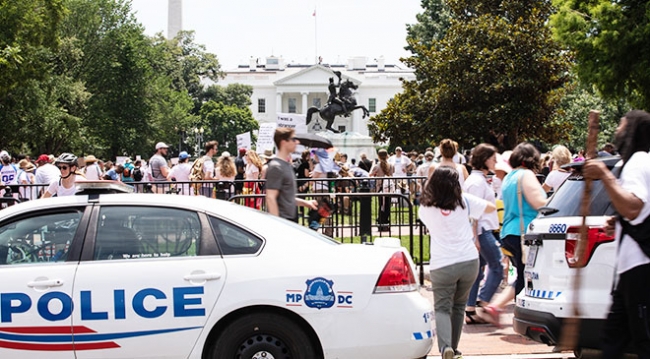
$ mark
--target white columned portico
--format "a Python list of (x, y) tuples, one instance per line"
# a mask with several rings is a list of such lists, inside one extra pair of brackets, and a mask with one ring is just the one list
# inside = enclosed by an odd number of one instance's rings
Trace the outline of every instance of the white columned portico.
[(303, 91), (302, 93), (301, 91), (302, 99), (302, 111), (305, 115), (307, 113), (308, 107), (308, 98), (309, 92)]
[[(353, 112), (353, 118), (350, 131), (353, 132), (357, 132), (365, 135), (365, 131), (363, 131), (362, 126), (362, 111), (357, 110)], [(360, 99), (358, 91), (354, 91), (353, 95), (358, 106), (360, 103)]]
[(283, 93), (281, 92), (276, 92), (276, 113), (282, 113), (282, 97)]

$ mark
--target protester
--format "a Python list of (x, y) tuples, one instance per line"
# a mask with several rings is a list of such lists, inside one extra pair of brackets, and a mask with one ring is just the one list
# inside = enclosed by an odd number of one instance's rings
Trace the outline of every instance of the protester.
[(85, 156), (85, 166), (83, 172), (87, 180), (92, 181), (96, 181), (100, 180), (103, 176), (103, 172), (97, 162), (97, 158), (93, 155)]
[(450, 167), (456, 169), (459, 173), (459, 181), (462, 189), (464, 187), (464, 183), (469, 174), (465, 166), (454, 161), (454, 156), (457, 154), (458, 146), (456, 142), (449, 139), (445, 139), (441, 141), (439, 146), (441, 154), (441, 159), (440, 163), (436, 166), (431, 166), (429, 169), (429, 177), (437, 167)]
[(149, 159), (149, 165), (151, 180), (155, 182), (157, 181), (159, 182), (166, 181), (169, 174), (169, 167), (166, 158), (168, 151), (169, 146), (162, 142), (160, 142), (155, 145), (156, 153)]
[(513, 151), (509, 158), (509, 162), (513, 170), (504, 180), (502, 188), (504, 205), (504, 222), (501, 231), (501, 237), (502, 249), (507, 253), (510, 260), (517, 272), (517, 278), (514, 284), (503, 291), (487, 306), (476, 312), (483, 318), (500, 328), (500, 314), (503, 308), (512, 301), (515, 297), (524, 287), (525, 278), (524, 273), (525, 264), (522, 257), (522, 242), (521, 238), (532, 221), (537, 215), (537, 210), (546, 204), (546, 195), (534, 172), (539, 171), (540, 155), (536, 148), (530, 143), (520, 143)]
[(307, 201), (296, 197), (297, 188), (295, 174), (292, 166), (287, 160), (295, 150), (298, 141), (294, 137), (294, 130), (289, 128), (277, 128), (273, 139), (278, 150), (277, 157), (271, 161), (267, 172), (268, 176), (266, 184), (266, 200), (268, 212), (272, 214), (291, 221), (298, 222), (298, 217), (297, 206), (302, 206), (317, 210), (317, 201)]
[[(394, 166), (388, 162), (388, 155), (387, 151), (382, 149), (378, 151), (379, 163), (373, 166), (370, 172), (370, 177), (392, 177), (395, 172)], [(389, 231), (390, 220), (391, 197), (383, 196), (379, 196), (379, 210), (377, 222), (379, 231)], [(395, 183), (389, 179), (385, 180), (377, 180), (375, 183), (375, 191), (379, 193), (395, 193)]]
[(59, 178), (52, 181), (44, 193), (42, 198), (48, 198), (54, 196), (60, 197), (67, 196), (72, 196), (76, 194), (76, 177), (75, 173), (78, 165), (76, 156), (70, 153), (63, 153), (56, 159), (55, 164), (61, 174)]
[[(180, 193), (184, 195), (192, 195), (194, 194), (190, 187), (190, 184), (186, 183), (190, 181), (189, 177), (192, 167), (189, 161), (190, 156), (185, 150), (179, 153), (178, 161), (177, 165), (172, 168), (168, 176), (168, 181), (185, 182), (177, 185), (180, 186), (181, 191)], [(134, 176), (135, 174), (135, 168), (134, 170)]]
[(571, 163), (571, 152), (565, 147), (560, 145), (554, 148), (552, 152), (553, 168), (548, 174), (543, 185), (543, 189), (547, 192), (556, 191), (565, 181), (572, 172), (561, 167), (565, 165)]
[(41, 154), (37, 159), (36, 163), (38, 167), (36, 171), (35, 178), (36, 184), (43, 185), (49, 185), (53, 180), (57, 179), (61, 176), (61, 172), (57, 167), (52, 164), (52, 162), (47, 154)]
[[(423, 163), (417, 167), (416, 172), (416, 177), (428, 177), (432, 166), (435, 167), (434, 157), (434, 153), (431, 151), (427, 151), (424, 155)], [(420, 180), (419, 186), (421, 191), (424, 187), (425, 183), (425, 180)]]
[(360, 168), (366, 171), (366, 172), (370, 172), (373, 166), (373, 162), (366, 157), (368, 156), (364, 153), (361, 153), (360, 156), (359, 168)]
[(598, 153), (599, 158), (600, 157), (609, 157), (615, 155), (616, 153), (615, 145), (611, 143), (606, 143)]
[(456, 355), (460, 355), (458, 348), (465, 315), (465, 307), (471, 287), (475, 281), (479, 266), (479, 255), (474, 243), (470, 218), (477, 219), (485, 213), (492, 213), (497, 209), (493, 204), (469, 194), (463, 194), (460, 185), (458, 171), (447, 166), (442, 166), (434, 171), (424, 190), (419, 211), (419, 218), (429, 230), (431, 240), (430, 247), (430, 273), (434, 299), (434, 307), (438, 347), (443, 359), (451, 359)]
[(298, 189), (298, 193), (305, 193), (309, 192), (310, 184), (308, 180), (310, 176), (310, 172), (312, 171), (310, 159), (310, 150), (304, 150), (301, 155), (300, 163), (296, 171), (298, 182), (297, 181)]
[(133, 175), (134, 181), (139, 182), (144, 178), (144, 172), (142, 168), (142, 161), (137, 159), (134, 163)]
[(121, 181), (127, 183), (131, 183), (135, 181), (133, 175), (133, 171), (135, 167), (132, 162), (130, 158), (126, 158), (125, 163), (123, 165), (123, 171), (120, 176), (121, 176)]
[(403, 155), (403, 151), (401, 147), (397, 147), (395, 150), (395, 155), (391, 156), (388, 161), (394, 168), (396, 177), (406, 177), (410, 169), (413, 165), (411, 161), (407, 156)]
[(244, 184), (243, 181), (245, 177), (246, 162), (245, 161), (246, 152), (246, 148), (239, 148), (238, 155), (235, 160), (235, 164), (237, 173), (235, 177), (236, 182), (235, 186), (236, 194), (241, 194), (243, 189)]
[[(19, 177), (19, 184), (24, 184), (31, 185), (35, 184), (35, 173), (36, 166), (26, 159), (22, 159), (19, 163), (19, 167), (22, 171)], [(22, 187), (20, 189), (20, 194), (22, 198), (25, 198), (30, 200), (37, 199), (38, 195), (37, 187), (33, 186), (28, 188)]]
[[(204, 147), (205, 154), (199, 161), (196, 165), (201, 165), (202, 177), (200, 180), (205, 181), (213, 181), (215, 178), (215, 165), (213, 159), (218, 152), (218, 142), (213, 140), (206, 143)], [(207, 197), (212, 197), (214, 193), (214, 186), (210, 183), (202, 183), (200, 194)]]
[(12, 158), (7, 151), (0, 151), (0, 183), (6, 185), (14, 185), (19, 183), (19, 175), (21, 171), (16, 165), (12, 163)]
[(590, 160), (583, 167), (583, 176), (596, 180), (601, 180), (619, 216), (609, 223), (616, 221), (616, 236), (618, 240), (617, 261), (614, 265), (618, 276), (612, 295), (612, 304), (605, 325), (602, 344), (603, 358), (620, 358), (630, 344), (634, 352), (641, 358), (650, 358), (650, 314), (648, 310), (650, 306), (650, 242), (650, 159), (650, 114), (644, 111), (629, 111), (621, 120), (616, 133), (616, 146), (621, 155), (623, 163), (622, 171), (618, 180), (602, 162)]
[[(245, 171), (245, 178), (246, 182), (244, 184), (243, 194), (248, 195), (257, 195), (261, 193), (258, 182), (264, 164), (258, 154), (252, 150), (248, 150), (246, 156), (246, 161), (247, 163)], [(245, 202), (246, 206), (259, 209), (261, 204), (259, 200), (254, 198), (247, 198)]]
[(218, 159), (217, 166), (215, 170), (215, 180), (226, 183), (217, 184), (215, 188), (215, 197), (219, 199), (227, 200), (233, 195), (235, 190), (234, 183), (236, 172), (236, 167), (229, 152), (225, 151)]
[(122, 175), (124, 171), (124, 167), (122, 164), (118, 164), (113, 168), (112, 168), (105, 173), (102, 179), (116, 181), (121, 181), (121, 175)]
[[(503, 267), (501, 263), (501, 252), (497, 243), (496, 233), (499, 229), (499, 221), (497, 212), (489, 212), (481, 215), (473, 224), (474, 233), (477, 237), (477, 246), (480, 256), (480, 265), (477, 277), (470, 291), (466, 311), (466, 324), (473, 324), (485, 323), (477, 314), (475, 310), (477, 305), (482, 306), (488, 305), (500, 285), (503, 274)], [(496, 206), (496, 199), (494, 190), (488, 181), (488, 175), (494, 170), (497, 160), (497, 149), (490, 144), (480, 144), (474, 148), (470, 162), (473, 169), (465, 184), (466, 192), (484, 200)], [(488, 268), (488, 274), (483, 287), (479, 290), (479, 286), (483, 279), (483, 269), (486, 264)]]
[(502, 191), (502, 184), (505, 177), (508, 174), (513, 170), (509, 163), (509, 157), (512, 151), (507, 151), (502, 154), (497, 156), (497, 162), (494, 170), (495, 176), (493, 177), (492, 186), (496, 194), (497, 200), (503, 200)]

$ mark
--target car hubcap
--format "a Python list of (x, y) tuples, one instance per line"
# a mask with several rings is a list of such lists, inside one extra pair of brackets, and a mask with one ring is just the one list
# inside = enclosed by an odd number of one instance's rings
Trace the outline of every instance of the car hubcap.
[(237, 352), (236, 358), (241, 359), (291, 359), (291, 354), (286, 344), (278, 338), (271, 335), (256, 335), (251, 337), (242, 343), (241, 344)]
[(252, 359), (275, 359), (273, 355), (270, 353), (266, 351), (260, 351), (262, 352), (257, 352), (257, 353), (253, 355)]

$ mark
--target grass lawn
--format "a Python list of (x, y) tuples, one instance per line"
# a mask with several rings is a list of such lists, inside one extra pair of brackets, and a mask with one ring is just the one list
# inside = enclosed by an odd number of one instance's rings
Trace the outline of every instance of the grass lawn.
[[(420, 249), (420, 236), (418, 230), (418, 234), (414, 233), (413, 244), (413, 251), (411, 254), (415, 263), (419, 263)], [(424, 262), (429, 262), (430, 253), (429, 249), (430, 243), (430, 239), (428, 235), (424, 235), (422, 239), (423, 245), (423, 252)], [(409, 235), (405, 236), (390, 236), (396, 238), (400, 238), (402, 246), (409, 250), (410, 246), (409, 239)], [(358, 237), (346, 238), (342, 240), (338, 239), (337, 240), (342, 243), (361, 243), (361, 237), (356, 236)], [(370, 239), (371, 242), (374, 238), (374, 237)]]

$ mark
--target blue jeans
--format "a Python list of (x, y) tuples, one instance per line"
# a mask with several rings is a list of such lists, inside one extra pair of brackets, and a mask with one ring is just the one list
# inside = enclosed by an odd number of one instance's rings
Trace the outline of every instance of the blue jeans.
[[(497, 240), (492, 231), (483, 230), (483, 234), (479, 235), (480, 251), (480, 264), (478, 276), (471, 289), (468, 299), (467, 306), (471, 307), (476, 306), (477, 298), (482, 301), (489, 302), (499, 286), (503, 278), (503, 266), (501, 262), (501, 252), (497, 244)], [(481, 289), (479, 294), (479, 287), (484, 275), (482, 268), (487, 263), (489, 271), (485, 284)]]

